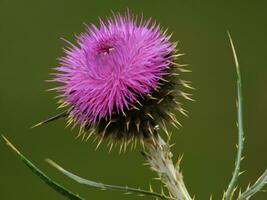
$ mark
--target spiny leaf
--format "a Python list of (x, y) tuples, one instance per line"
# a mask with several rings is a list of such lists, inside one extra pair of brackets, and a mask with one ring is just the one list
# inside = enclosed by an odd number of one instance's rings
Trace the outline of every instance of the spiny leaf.
[(122, 187), (124, 186), (111, 185), (100, 183), (82, 178), (66, 170), (50, 159), (46, 159), (46, 161), (58, 170), (73, 180), (81, 184), (90, 185), (88, 186), (95, 187), (101, 189), (113, 190), (122, 191), (126, 193), (135, 193), (139, 195), (144, 195), (151, 196), (166, 200), (167, 199), (172, 199), (172, 198), (159, 193), (154, 192), (146, 190), (143, 190), (139, 188), (133, 188), (126, 186)]
[(237, 77), (237, 95), (238, 93), (237, 100), (237, 105), (238, 131), (238, 143), (237, 148), (238, 146), (235, 164), (235, 167), (233, 175), (226, 192), (225, 195), (225, 199), (227, 200), (231, 200), (234, 194), (234, 193), (238, 178), (240, 174), (240, 166), (242, 159), (242, 154), (244, 142), (243, 120), (242, 101), (242, 88), (241, 75), (239, 67), (239, 65), (235, 49), (230, 33), (228, 31), (228, 35), (230, 42), (231, 46), (234, 57), (236, 69)]
[(71, 200), (86, 200), (77, 194), (75, 194), (54, 181), (50, 178), (38, 168), (17, 149), (7, 138), (2, 135), (2, 137), (6, 143), (16, 154), (26, 165), (31, 171), (41, 179), (49, 186), (54, 190), (60, 194)]
[(246, 191), (239, 196), (238, 200), (247, 200), (262, 189), (267, 183), (267, 168), (265, 171), (255, 183), (250, 187), (248, 187)]

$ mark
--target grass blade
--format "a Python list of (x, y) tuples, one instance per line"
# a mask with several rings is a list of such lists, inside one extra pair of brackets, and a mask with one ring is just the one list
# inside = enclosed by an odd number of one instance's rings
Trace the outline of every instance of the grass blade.
[(2, 135), (2, 137), (6, 143), (16, 154), (31, 171), (41, 179), (49, 186), (54, 190), (65, 197), (70, 200), (85, 200), (85, 199), (76, 194), (75, 194), (54, 181), (50, 178), (44, 173), (39, 169), (17, 149), (7, 138)]

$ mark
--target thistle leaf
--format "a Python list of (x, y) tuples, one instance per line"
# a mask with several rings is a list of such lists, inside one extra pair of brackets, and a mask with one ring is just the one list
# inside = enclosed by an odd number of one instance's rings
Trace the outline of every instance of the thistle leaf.
[(243, 120), (242, 101), (243, 101), (242, 96), (242, 86), (241, 75), (239, 67), (239, 65), (235, 49), (231, 36), (229, 32), (228, 33), (227, 31), (230, 42), (235, 62), (237, 78), (237, 114), (238, 134), (238, 138), (237, 153), (235, 163), (235, 167), (232, 178), (226, 191), (225, 195), (225, 199), (227, 200), (231, 200), (233, 197), (237, 183), (239, 175), (240, 175), (240, 167), (242, 159), (242, 154), (244, 143), (244, 137), (243, 124)]
[(246, 191), (239, 196), (238, 200), (246, 200), (250, 199), (253, 195), (260, 191), (267, 183), (267, 168), (265, 171), (254, 184), (250, 187), (248, 187)]
[(85, 199), (74, 193), (65, 188), (50, 178), (38, 168), (16, 148), (3, 134), (2, 137), (6, 143), (8, 147), (10, 147), (23, 162), (30, 170), (49, 186), (54, 190), (65, 197), (70, 200), (85, 200)]
[(58, 170), (65, 175), (71, 179), (79, 183), (104, 190), (115, 190), (124, 192), (128, 194), (131, 193), (135, 193), (139, 195), (143, 195), (155, 197), (163, 200), (172, 199), (174, 199), (173, 198), (166, 196), (162, 194), (147, 190), (143, 190), (139, 188), (132, 188), (127, 186), (123, 186), (111, 185), (100, 183), (93, 181), (85, 179), (74, 174), (68, 171), (60, 166), (56, 163), (50, 159), (46, 159), (47, 162)]

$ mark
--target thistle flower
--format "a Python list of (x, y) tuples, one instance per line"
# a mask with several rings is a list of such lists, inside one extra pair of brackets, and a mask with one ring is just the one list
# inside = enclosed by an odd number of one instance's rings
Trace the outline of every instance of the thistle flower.
[(61, 107), (68, 106), (68, 124), (81, 125), (79, 136), (88, 134), (88, 136), (95, 135), (101, 138), (109, 137), (113, 139), (122, 139), (126, 141), (139, 138), (140, 139), (148, 138), (155, 135), (154, 127), (158, 125), (164, 128), (165, 122), (169, 122), (175, 125), (179, 124), (174, 114), (175, 109), (185, 114), (185, 111), (175, 97), (181, 96), (189, 99), (188, 95), (180, 90), (182, 86), (189, 87), (189, 83), (178, 78), (179, 73), (185, 71), (182, 66), (176, 63), (177, 58), (182, 54), (177, 54), (176, 43), (170, 42), (170, 36), (166, 32), (161, 30), (159, 25), (151, 19), (144, 20), (142, 15), (139, 19), (128, 11), (123, 15), (119, 14), (115, 14), (105, 22), (100, 18), (98, 27), (94, 25), (87, 26), (86, 31), (80, 34), (76, 39), (77, 45), (67, 42), (70, 46), (64, 49), (65, 56), (59, 58), (60, 66), (55, 68), (56, 72), (55, 77), (52, 81), (62, 83), (63, 84), (53, 89), (59, 92), (60, 101)]

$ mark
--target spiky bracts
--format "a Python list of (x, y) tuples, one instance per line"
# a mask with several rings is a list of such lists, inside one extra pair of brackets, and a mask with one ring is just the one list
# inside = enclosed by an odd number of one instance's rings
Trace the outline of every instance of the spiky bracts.
[(60, 62), (61, 66), (56, 68), (57, 72), (53, 80), (64, 84), (54, 89), (61, 93), (60, 98), (61, 107), (68, 106), (68, 124), (80, 125), (80, 135), (87, 139), (90, 135), (95, 135), (102, 139), (106, 137), (117, 140), (130, 141), (134, 139), (141, 139), (148, 138), (156, 134), (153, 130), (156, 125), (159, 125), (165, 129), (165, 123), (169, 122), (175, 126), (179, 124), (174, 113), (176, 109), (185, 115), (185, 111), (178, 101), (178, 97), (190, 98), (188, 94), (182, 91), (182, 87), (190, 87), (189, 83), (179, 78), (180, 73), (185, 71), (182, 65), (177, 64), (178, 57), (182, 55), (177, 52), (176, 43), (170, 42), (170, 37), (166, 32), (162, 31), (157, 23), (151, 23), (151, 19), (144, 21), (142, 17), (139, 21), (137, 17), (128, 12), (124, 15), (114, 15), (113, 18), (108, 18), (106, 25), (101, 19), (99, 28), (93, 25), (89, 26), (86, 32), (77, 37), (78, 46), (72, 45), (67, 49), (65, 49), (66, 56), (60, 58)]

